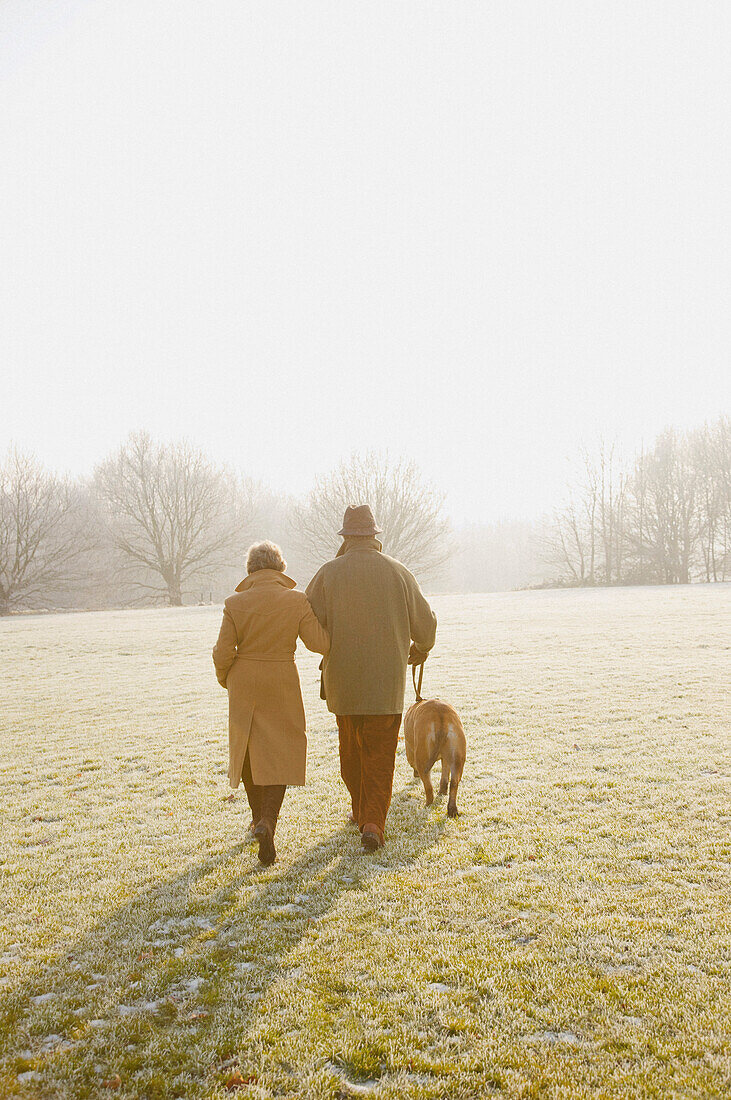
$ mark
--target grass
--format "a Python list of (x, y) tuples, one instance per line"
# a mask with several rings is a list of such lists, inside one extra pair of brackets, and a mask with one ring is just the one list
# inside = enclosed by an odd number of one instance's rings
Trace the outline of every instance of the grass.
[(457, 821), (448, 821), (443, 798), (427, 811), (400, 749), (386, 849), (372, 857), (361, 855), (357, 834), (345, 826), (346, 798), (338, 776), (336, 727), (317, 696), (316, 660), (305, 654), (299, 660), (310, 724), (309, 784), (286, 794), (274, 868), (258, 870), (254, 848), (241, 843), (248, 820), (243, 792), (227, 802), (225, 694), (216, 685), (210, 655), (220, 611), (202, 608), (20, 618), (0, 622), (2, 820), (0, 987), (0, 1096), (45, 1098), (386, 1097), (432, 1098), (723, 1097), (731, 1092), (731, 824), (728, 681), (731, 664), (731, 587), (678, 588), (436, 597), (440, 626), (436, 651), (426, 666), (425, 688), (456, 703), (466, 723), (468, 758)]

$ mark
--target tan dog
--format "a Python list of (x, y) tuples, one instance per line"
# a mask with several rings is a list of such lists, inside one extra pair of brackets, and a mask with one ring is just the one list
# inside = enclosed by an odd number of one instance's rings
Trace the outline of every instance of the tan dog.
[(451, 705), (436, 699), (418, 700), (407, 711), (404, 720), (404, 734), (407, 761), (414, 768), (414, 775), (420, 777), (423, 783), (426, 796), (426, 804), (430, 806), (435, 798), (430, 773), (437, 760), (442, 760), (442, 769), (439, 793), (443, 795), (449, 788), (448, 816), (457, 817), (456, 797), (466, 758), (466, 739), (461, 721), (456, 711)]

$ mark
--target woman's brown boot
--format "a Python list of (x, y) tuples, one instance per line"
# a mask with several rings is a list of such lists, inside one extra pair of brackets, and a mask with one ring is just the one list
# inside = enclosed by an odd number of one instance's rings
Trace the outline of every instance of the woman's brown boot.
[(270, 866), (275, 862), (276, 856), (276, 851), (273, 838), (273, 833), (268, 822), (262, 819), (255, 828), (254, 833), (254, 837), (259, 843), (259, 847), (258, 858), (260, 863), (265, 866)]
[(284, 785), (261, 786), (261, 818), (256, 827), (254, 834), (259, 843), (259, 862), (268, 867), (276, 861), (276, 850), (274, 844), (274, 835), (279, 813), (286, 789)]

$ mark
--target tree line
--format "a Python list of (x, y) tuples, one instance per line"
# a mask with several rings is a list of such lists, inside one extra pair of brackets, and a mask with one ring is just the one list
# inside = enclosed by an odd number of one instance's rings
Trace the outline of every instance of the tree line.
[(159, 603), (173, 606), (222, 599), (242, 577), (245, 546), (259, 538), (271, 538), (284, 546), (292, 576), (304, 583), (339, 546), (338, 532), (346, 504), (368, 501), (384, 529), (383, 546), (433, 588), (451, 591), (488, 591), (542, 585), (670, 584), (731, 579), (731, 421), (725, 418), (686, 434), (669, 429), (628, 464), (620, 463), (614, 446), (602, 444), (594, 455), (585, 450), (563, 506), (535, 523), (509, 522), (473, 525), (455, 532), (445, 518), (444, 495), (424, 479), (415, 463), (372, 452), (354, 455), (315, 481), (309, 495), (299, 500), (276, 493), (245, 475), (220, 466), (189, 443), (161, 443), (145, 432), (133, 433), (116, 452), (100, 463), (90, 478), (73, 481), (46, 470), (33, 456), (12, 448), (0, 465), (0, 616), (19, 609), (124, 606)]
[(663, 432), (647, 450), (643, 449), (627, 463), (620, 462), (615, 445), (602, 443), (595, 454), (582, 452), (579, 472), (562, 507), (554, 513), (545, 537), (545, 556), (551, 580), (570, 585), (685, 584), (694, 581), (717, 582), (731, 579), (731, 419), (724, 417), (685, 434), (671, 428)]
[(385, 530), (384, 548), (425, 578), (439, 570), (449, 556), (443, 496), (424, 481), (415, 463), (370, 453), (354, 456), (317, 481), (304, 501), (277, 495), (250, 478), (219, 466), (188, 443), (158, 443), (146, 432), (136, 432), (88, 478), (74, 483), (45, 470), (34, 457), (12, 448), (0, 468), (0, 616), (19, 608), (78, 607), (163, 603), (172, 606), (223, 598), (243, 576), (245, 546), (266, 537), (284, 544), (291, 572), (304, 581), (337, 549), (344, 508), (351, 502), (370, 501)]

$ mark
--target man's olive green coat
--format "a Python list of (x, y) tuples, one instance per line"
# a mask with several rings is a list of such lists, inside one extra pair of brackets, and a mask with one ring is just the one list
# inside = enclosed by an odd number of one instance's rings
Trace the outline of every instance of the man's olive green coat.
[(330, 650), (323, 663), (325, 693), (328, 709), (338, 715), (369, 714), (401, 714), (404, 704), (407, 662), (411, 640), (424, 655), (434, 646), (437, 619), (423, 595), (417, 581), (404, 565), (379, 551), (381, 544), (375, 539), (346, 539), (336, 557), (321, 568), (307, 587), (307, 596), (318, 619), (330, 636)]

